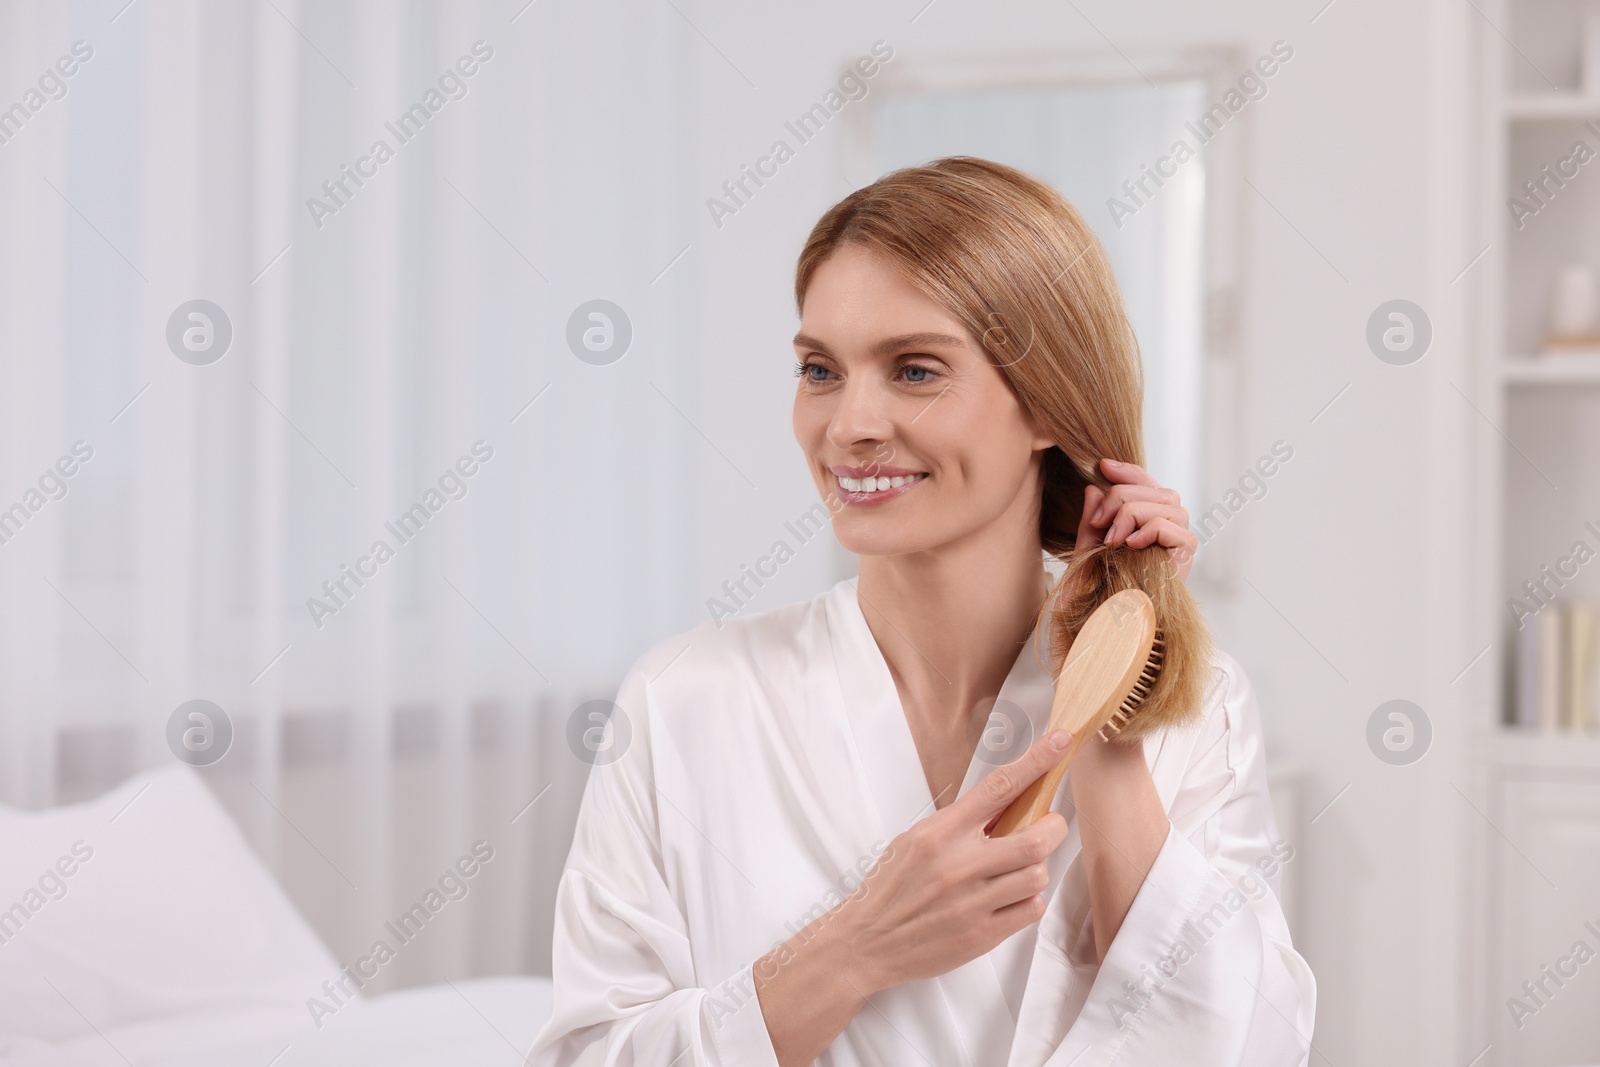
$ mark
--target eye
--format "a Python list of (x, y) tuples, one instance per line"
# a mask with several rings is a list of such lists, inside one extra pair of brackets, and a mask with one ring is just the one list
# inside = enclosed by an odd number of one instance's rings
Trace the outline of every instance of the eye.
[[(916, 385), (925, 384), (941, 376), (939, 372), (927, 365), (908, 363), (898, 367), (897, 374), (902, 376), (906, 384)], [(794, 375), (811, 384), (821, 384), (827, 381), (831, 372), (825, 367), (808, 359), (794, 364)], [(813, 371), (821, 371), (821, 375), (814, 374)]]
[(828, 369), (807, 359), (806, 361), (795, 363), (794, 370), (795, 376), (802, 378), (804, 382), (819, 384), (827, 379), (813, 376), (809, 372), (813, 370), (820, 370), (826, 373)]

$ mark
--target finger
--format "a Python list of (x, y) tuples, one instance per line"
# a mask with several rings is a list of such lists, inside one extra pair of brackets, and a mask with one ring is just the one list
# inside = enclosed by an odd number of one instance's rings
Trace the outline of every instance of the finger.
[(1006, 906), (992, 913), (990, 917), (994, 932), (1000, 934), (1001, 940), (1041, 919), (1046, 909), (1046, 902), (1042, 893)]
[(1127, 545), (1132, 548), (1140, 548), (1158, 544), (1173, 551), (1187, 550), (1191, 555), (1198, 544), (1198, 536), (1169, 516), (1162, 516), (1145, 523), (1127, 537)]
[(1176, 490), (1155, 486), (1117, 484), (1103, 494), (1094, 516), (1095, 526), (1104, 527), (1110, 522), (1116, 511), (1126, 504), (1133, 501), (1154, 502), (1177, 507), (1182, 505), (1180, 497)]
[(1181, 518), (1186, 524), (1188, 516), (1185, 509), (1167, 504), (1144, 501), (1136, 501), (1127, 504), (1118, 512), (1103, 536), (1105, 544), (1119, 544), (1136, 530), (1150, 523), (1164, 519), (1176, 521)]
[(947, 808), (953, 818), (981, 829), (1027, 788), (1064, 758), (1071, 738), (1067, 731), (1055, 730), (1038, 739), (1017, 759), (994, 770), (979, 783)]
[(1200, 546), (1200, 540), (1191, 530), (1181, 530), (1164, 517), (1141, 528), (1128, 536), (1128, 548), (1133, 549), (1146, 549), (1151, 546), (1166, 548), (1166, 553), (1181, 577)]
[(1188, 523), (1188, 512), (1180, 506), (1144, 501), (1128, 503), (1115, 516), (1102, 535), (1107, 543), (1115, 544), (1124, 541), (1137, 530), (1149, 524), (1162, 520), (1168, 520), (1181, 528)]
[(991, 879), (985, 884), (979, 899), (992, 911), (1039, 894), (1049, 887), (1049, 870), (1044, 862), (1037, 862), (999, 875)]
[(1169, 556), (1180, 581), (1186, 580), (1198, 550), (1198, 537), (1193, 542), (1181, 547), (1169, 549)]
[(1114, 482), (1159, 487), (1159, 482), (1143, 468), (1136, 464), (1107, 458), (1101, 460), (1101, 467), (1107, 478)]
[(1143, 527), (1128, 539), (1128, 547), (1146, 547), (1135, 540), (1159, 544), (1167, 550), (1173, 571), (1179, 580), (1186, 580), (1199, 544), (1197, 535), (1186, 528), (1178, 529), (1169, 520), (1163, 519)]
[(976, 870), (982, 874), (997, 877), (1043, 861), (1065, 841), (1069, 832), (1067, 820), (1058, 812), (1047, 812), (1032, 824), (1004, 837), (989, 839)]
[(1108, 512), (1129, 501), (1151, 501), (1176, 506), (1181, 505), (1181, 498), (1177, 491), (1166, 487), (1124, 484), (1114, 484), (1103, 493), (1099, 509), (1103, 513)]

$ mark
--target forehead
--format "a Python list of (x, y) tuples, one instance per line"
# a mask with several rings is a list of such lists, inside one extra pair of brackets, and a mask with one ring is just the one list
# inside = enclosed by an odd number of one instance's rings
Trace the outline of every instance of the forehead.
[(968, 333), (951, 313), (919, 290), (882, 255), (860, 246), (847, 244), (834, 251), (813, 273), (802, 305), (801, 334), (833, 347), (865, 348), (887, 337), (920, 333), (937, 333), (969, 343)]

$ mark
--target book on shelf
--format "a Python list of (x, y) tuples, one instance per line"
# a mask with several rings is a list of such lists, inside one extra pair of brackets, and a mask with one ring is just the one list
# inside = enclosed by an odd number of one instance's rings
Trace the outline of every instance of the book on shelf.
[(1583, 601), (1560, 601), (1547, 604), (1536, 614), (1523, 619), (1514, 633), (1516, 644), (1513, 696), (1507, 717), (1508, 724), (1547, 733), (1563, 731), (1584, 732), (1600, 731), (1600, 679), (1596, 670), (1600, 660), (1600, 608)]
[(1559, 365), (1566, 362), (1578, 363), (1600, 357), (1600, 338), (1548, 338), (1532, 357), (1537, 361), (1549, 365)]

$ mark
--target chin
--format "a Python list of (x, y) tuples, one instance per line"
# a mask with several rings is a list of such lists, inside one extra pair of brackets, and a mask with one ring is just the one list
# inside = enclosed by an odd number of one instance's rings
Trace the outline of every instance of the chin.
[(835, 537), (844, 549), (860, 557), (880, 557), (904, 555), (927, 551), (936, 547), (941, 542), (929, 538), (926, 530), (911, 522), (893, 521), (878, 523), (865, 523), (852, 519), (841, 521), (841, 516), (835, 516), (833, 526)]

